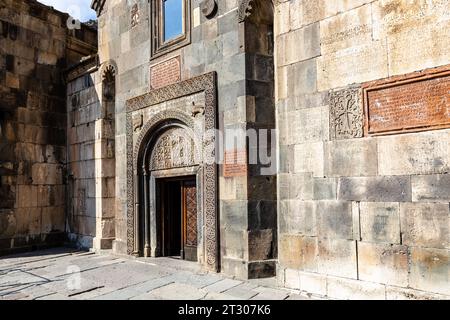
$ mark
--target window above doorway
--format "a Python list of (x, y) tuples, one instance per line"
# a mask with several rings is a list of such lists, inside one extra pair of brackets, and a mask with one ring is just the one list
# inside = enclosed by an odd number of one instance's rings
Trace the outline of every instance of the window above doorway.
[(152, 0), (152, 21), (151, 25), (152, 31), (152, 58), (158, 57), (164, 54), (177, 49), (190, 43), (190, 0)]

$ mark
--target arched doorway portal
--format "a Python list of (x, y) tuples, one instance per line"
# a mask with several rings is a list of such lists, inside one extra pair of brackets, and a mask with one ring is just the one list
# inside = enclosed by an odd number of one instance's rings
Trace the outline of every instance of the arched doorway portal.
[(192, 261), (204, 261), (202, 248), (203, 238), (202, 226), (203, 222), (203, 208), (201, 200), (203, 173), (200, 169), (202, 162), (198, 151), (201, 147), (197, 145), (200, 140), (188, 124), (176, 119), (166, 119), (151, 132), (143, 142), (141, 149), (142, 153), (138, 165), (141, 170), (139, 177), (139, 190), (138, 199), (140, 204), (139, 219), (139, 245), (138, 250), (141, 255), (154, 257), (163, 256), (170, 256)]
[(128, 253), (143, 256), (178, 256), (187, 260), (197, 261), (210, 270), (219, 271), (220, 266), (217, 199), (218, 187), (217, 164), (215, 160), (216, 98), (216, 73), (210, 73), (160, 89), (154, 90), (147, 94), (127, 101), (127, 223)]

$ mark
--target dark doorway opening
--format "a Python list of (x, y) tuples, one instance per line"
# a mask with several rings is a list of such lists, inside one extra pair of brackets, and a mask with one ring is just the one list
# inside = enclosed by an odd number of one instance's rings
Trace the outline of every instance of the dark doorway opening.
[(198, 260), (197, 253), (198, 234), (197, 227), (197, 188), (195, 175), (190, 177), (163, 179), (158, 179), (156, 184), (157, 190), (157, 209), (159, 213), (160, 221), (160, 234), (161, 252), (162, 256), (176, 258), (195, 262)]

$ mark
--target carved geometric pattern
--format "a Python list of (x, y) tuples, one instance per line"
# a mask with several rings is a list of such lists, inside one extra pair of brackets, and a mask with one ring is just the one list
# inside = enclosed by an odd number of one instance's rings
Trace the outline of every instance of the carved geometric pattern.
[[(164, 111), (151, 118), (143, 127), (136, 141), (136, 148), (133, 143), (133, 112), (167, 101), (202, 92), (205, 94), (205, 123), (204, 132), (209, 132), (216, 129), (217, 123), (217, 112), (216, 73), (212, 72), (185, 81), (173, 84), (163, 88), (154, 90), (144, 95), (128, 100), (126, 104), (127, 112), (126, 118), (127, 138), (127, 238), (128, 254), (134, 254), (138, 241), (138, 227), (136, 214), (138, 210), (135, 206), (137, 196), (135, 192), (138, 175), (138, 167), (140, 152), (144, 148), (143, 143), (157, 129), (160, 124), (176, 119), (194, 132), (194, 123), (192, 117), (175, 110)], [(218, 215), (217, 208), (217, 192), (218, 180), (216, 163), (207, 163), (203, 165), (203, 195), (204, 220), (206, 259), (207, 266), (211, 270), (219, 271)], [(215, 137), (202, 137), (203, 144), (211, 143), (215, 144)]]
[(186, 210), (186, 245), (191, 246), (197, 246), (197, 190), (196, 186), (189, 186), (185, 188)]
[(363, 109), (362, 107), (359, 88), (354, 88), (333, 92), (330, 93), (330, 134), (332, 140), (347, 139), (363, 137), (363, 129), (364, 125), (363, 116)]
[(131, 27), (133, 28), (139, 24), (140, 20), (140, 15), (139, 8), (138, 4), (134, 4), (131, 10)]
[(185, 167), (187, 167), (195, 165), (195, 144), (193, 139), (189, 135), (185, 129), (181, 128), (172, 128), (163, 133), (158, 139), (153, 148), (152, 156), (151, 156), (149, 168), (150, 171)]

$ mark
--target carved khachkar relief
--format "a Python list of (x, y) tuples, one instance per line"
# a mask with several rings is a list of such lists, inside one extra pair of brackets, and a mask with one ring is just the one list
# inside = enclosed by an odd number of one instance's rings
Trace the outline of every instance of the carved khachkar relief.
[(174, 128), (167, 131), (161, 136), (159, 138), (155, 144), (150, 162), (150, 171), (174, 168), (186, 167), (195, 165), (195, 147), (194, 140), (187, 134), (187, 130), (180, 128)]
[(330, 134), (332, 140), (346, 139), (362, 137), (364, 124), (363, 119), (363, 109), (362, 107), (359, 88), (353, 88), (330, 93)]
[[(127, 101), (127, 230), (127, 240), (128, 254), (135, 254), (138, 243), (138, 211), (135, 205), (137, 180), (142, 169), (139, 161), (142, 157), (142, 151), (146, 149), (148, 138), (154, 135), (162, 125), (173, 123), (182, 124), (183, 130), (188, 129), (198, 136), (195, 132), (194, 118), (190, 114), (186, 114), (177, 110), (165, 110), (151, 117), (144, 125), (134, 143), (133, 136), (133, 112), (156, 105), (160, 103), (203, 92), (205, 96), (204, 117), (204, 124), (203, 133), (215, 131), (217, 123), (217, 112), (216, 73), (213, 72), (180, 82), (159, 89), (153, 90), (146, 94)], [(219, 271), (218, 207), (217, 202), (217, 196), (218, 180), (216, 163), (204, 162), (202, 166), (202, 176), (204, 228), (205, 255), (207, 267), (211, 270)], [(177, 134), (166, 140), (163, 133), (155, 143), (161, 145), (156, 147), (156, 155), (163, 154), (158, 160), (152, 159), (151, 164), (157, 167), (173, 164), (174, 158), (179, 158), (180, 164), (184, 161), (191, 161), (179, 156), (187, 150), (179, 151), (177, 155), (167, 155), (168, 146), (163, 145), (173, 143), (181, 145), (181, 141), (176, 138)], [(215, 142), (215, 136), (210, 137), (200, 134), (203, 147)], [(184, 135), (184, 140), (189, 142), (188, 136)], [(182, 135), (180, 130), (178, 135)]]

